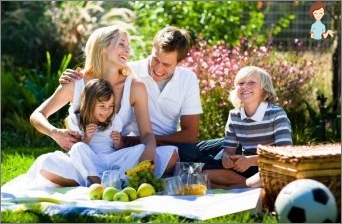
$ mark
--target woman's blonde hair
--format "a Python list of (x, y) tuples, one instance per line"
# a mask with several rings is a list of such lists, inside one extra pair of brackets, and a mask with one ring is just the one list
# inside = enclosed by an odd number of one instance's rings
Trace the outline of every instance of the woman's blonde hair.
[(276, 92), (273, 86), (272, 77), (264, 69), (254, 66), (245, 66), (239, 70), (234, 80), (234, 88), (230, 93), (229, 98), (235, 108), (239, 108), (243, 105), (237, 94), (237, 89), (235, 88), (241, 80), (252, 75), (256, 75), (259, 77), (261, 85), (261, 89), (263, 89), (263, 101), (268, 102), (275, 102), (277, 98), (276, 96)]
[[(83, 74), (86, 76), (89, 75), (95, 78), (102, 78), (103, 66), (103, 55), (102, 53), (105, 48), (110, 45), (111, 40), (114, 40), (117, 46), (122, 36), (125, 35), (129, 36), (128, 32), (124, 29), (116, 25), (109, 26), (103, 27), (97, 29), (91, 34), (86, 43), (85, 50), (84, 49), (85, 61)], [(120, 69), (119, 73), (125, 75), (127, 67)]]

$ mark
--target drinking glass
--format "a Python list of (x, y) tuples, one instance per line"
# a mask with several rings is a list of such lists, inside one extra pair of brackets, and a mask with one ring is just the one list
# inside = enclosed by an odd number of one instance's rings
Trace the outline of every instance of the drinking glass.
[(180, 176), (171, 176), (173, 177), (169, 177), (162, 180), (164, 180), (164, 194), (169, 195), (183, 195), (183, 185)]
[(204, 163), (196, 162), (177, 162), (176, 165), (174, 175), (180, 175), (184, 173), (195, 173), (202, 172), (202, 169), (205, 164)]
[(206, 194), (208, 194), (212, 193), (211, 184), (209, 177), (209, 174), (205, 173), (201, 173), (201, 175), (206, 185)]
[(188, 180), (186, 184), (184, 184), (183, 189), (184, 196), (185, 195), (205, 195), (207, 192), (207, 190), (210, 186), (210, 182), (208, 174), (202, 173), (195, 173), (193, 174), (188, 174)]
[(101, 184), (104, 188), (109, 187), (109, 186), (114, 187), (118, 189), (121, 189), (121, 181), (120, 177), (119, 172), (118, 170), (105, 170), (102, 175)]

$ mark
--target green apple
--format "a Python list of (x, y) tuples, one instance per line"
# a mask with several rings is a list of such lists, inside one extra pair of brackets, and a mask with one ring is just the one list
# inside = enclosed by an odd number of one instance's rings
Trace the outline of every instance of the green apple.
[(156, 193), (154, 187), (150, 184), (146, 183), (142, 183), (139, 187), (137, 191), (137, 194), (139, 198), (144, 197), (150, 196), (155, 194)]
[(95, 183), (91, 185), (88, 190), (88, 194), (90, 199), (93, 200), (100, 200), (102, 199), (103, 191), (104, 193), (104, 188), (101, 184)]
[(104, 190), (102, 197), (103, 200), (112, 201), (114, 200), (114, 195), (118, 192), (120, 191), (117, 188), (113, 187), (106, 187)]
[(137, 191), (132, 187), (128, 187), (130, 186), (126, 187), (121, 191), (125, 193), (129, 196), (129, 200), (132, 201), (136, 199), (137, 199)]
[(121, 191), (120, 191), (116, 193), (113, 198), (114, 201), (129, 202), (129, 196), (125, 193)]

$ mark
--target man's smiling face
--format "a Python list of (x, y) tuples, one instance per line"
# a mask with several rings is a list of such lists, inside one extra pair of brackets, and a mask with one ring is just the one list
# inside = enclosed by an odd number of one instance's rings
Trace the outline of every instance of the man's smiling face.
[(157, 47), (153, 47), (151, 57), (149, 64), (150, 74), (155, 81), (159, 81), (164, 80), (172, 76), (177, 65), (177, 51), (169, 52), (165, 52), (160, 49), (162, 48)]

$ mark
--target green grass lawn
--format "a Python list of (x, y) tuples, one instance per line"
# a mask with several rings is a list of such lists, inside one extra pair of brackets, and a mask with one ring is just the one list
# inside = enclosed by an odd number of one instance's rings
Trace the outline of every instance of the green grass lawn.
[[(151, 222), (155, 223), (225, 223), (229, 222), (240, 223), (277, 223), (275, 216), (261, 215), (252, 215), (248, 212), (243, 212), (203, 221), (194, 220), (174, 215), (166, 214), (152, 215), (141, 218), (135, 216), (128, 213), (97, 216), (91, 216), (71, 215), (66, 217), (58, 215), (50, 216), (43, 214), (37, 209), (32, 209), (28, 211), (15, 212), (3, 211), (1, 213), (1, 222), (14, 223), (48, 223), (52, 222), (57, 223), (89, 223), (102, 222), (139, 223)], [(53, 151), (51, 147), (40, 148), (26, 147), (20, 147), (16, 148), (5, 148), (1, 150), (1, 186), (15, 177), (26, 172), (36, 158), (41, 154)]]

